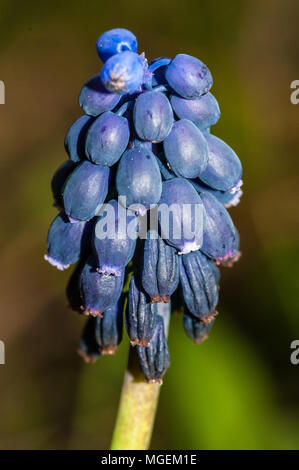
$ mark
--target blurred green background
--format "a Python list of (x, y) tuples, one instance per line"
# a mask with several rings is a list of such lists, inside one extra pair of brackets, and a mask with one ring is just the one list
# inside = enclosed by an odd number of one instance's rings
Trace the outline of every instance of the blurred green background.
[(102, 32), (113, 27), (126, 27), (138, 35), (140, 52), (144, 50), (149, 60), (162, 55), (172, 56), (183, 51), (200, 58), (211, 68), (214, 79), (213, 92), (220, 103), (222, 118), (212, 131), (236, 149), (244, 165), (244, 194), (241, 205), (230, 210), (241, 235), (242, 258), (232, 270), (222, 269), (220, 313), (209, 340), (200, 346), (194, 346), (183, 333), (181, 316), (177, 313), (172, 319), (169, 342), (172, 364), (164, 380), (152, 444), (152, 449), (299, 449), (299, 367), (290, 364), (290, 342), (299, 338), (299, 239), (298, 197), (299, 107), (290, 103), (290, 82), (299, 78), (298, 62), (299, 48), (299, 4), (294, 0), (228, 0), (223, 3), (199, 0), (141, 2), (136, 0), (111, 2), (89, 1), (14, 2), (2, 0), (0, 6), (1, 79), (6, 84), (6, 104), (0, 106), (1, 177), (0, 286), (1, 294), (0, 339), (6, 343), (6, 365), (0, 366), (0, 449), (107, 449), (111, 437), (126, 360), (128, 344), (125, 340), (114, 357), (100, 359), (96, 365), (84, 365), (76, 354), (83, 319), (67, 308), (64, 290), (69, 273), (60, 273), (43, 261), (48, 225), (55, 215), (50, 190), (50, 180), (53, 172), (65, 158), (63, 143), (67, 128), (80, 114), (77, 97), (83, 83), (101, 68), (95, 49), (95, 41)]

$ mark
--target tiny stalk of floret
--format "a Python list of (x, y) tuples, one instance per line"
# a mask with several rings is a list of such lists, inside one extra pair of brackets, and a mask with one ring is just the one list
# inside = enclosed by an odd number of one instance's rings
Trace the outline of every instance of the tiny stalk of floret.
[[(116, 422), (113, 434), (111, 446), (111, 450), (147, 450), (150, 444), (155, 418), (161, 386), (161, 382), (146, 382), (143, 374), (139, 365), (136, 349), (131, 346), (129, 352), (129, 356), (127, 369), (125, 373)], [(163, 317), (166, 337), (168, 335), (169, 317), (169, 313), (164, 312)]]

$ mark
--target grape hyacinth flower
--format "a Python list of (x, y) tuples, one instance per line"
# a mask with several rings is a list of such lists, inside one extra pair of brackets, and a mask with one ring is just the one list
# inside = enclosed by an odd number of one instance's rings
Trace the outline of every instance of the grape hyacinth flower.
[[(121, 405), (127, 411), (126, 394), (138, 394), (160, 384), (170, 362), (167, 339), (171, 310), (184, 310), (183, 325), (187, 336), (197, 345), (207, 338), (216, 319), (219, 290), (219, 265), (230, 266), (240, 257), (238, 232), (227, 210), (239, 203), (242, 192), (242, 166), (238, 156), (226, 142), (215, 136), (212, 128), (220, 118), (219, 103), (210, 91), (213, 83), (211, 72), (202, 61), (187, 54), (178, 54), (174, 58), (160, 57), (148, 63), (144, 53), (139, 51), (136, 36), (126, 29), (118, 28), (104, 32), (98, 39), (95, 47), (103, 64), (101, 70), (84, 84), (78, 99), (83, 113), (69, 128), (65, 138), (65, 149), (69, 158), (59, 166), (52, 179), (53, 204), (60, 211), (49, 228), (47, 260), (61, 271), (76, 263), (66, 289), (69, 307), (87, 316), (78, 353), (88, 362), (93, 362), (104, 355), (114, 353), (122, 339), (124, 321), (131, 345), (129, 367), (135, 372), (126, 377)], [(132, 412), (129, 420), (137, 430), (143, 420)], [(122, 436), (128, 431), (119, 424), (117, 436)], [(119, 437), (115, 437), (113, 448), (120, 449)], [(139, 404), (145, 402), (143, 395), (138, 397)], [(152, 400), (158, 400), (155, 391)], [(138, 380), (129, 379), (137, 374)], [(144, 441), (137, 445), (147, 446)]]

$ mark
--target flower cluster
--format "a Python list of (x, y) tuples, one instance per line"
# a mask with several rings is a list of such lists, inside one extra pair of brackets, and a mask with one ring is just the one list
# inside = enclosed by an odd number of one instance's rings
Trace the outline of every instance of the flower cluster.
[[(144, 55), (137, 54), (137, 40), (132, 33), (124, 29), (113, 29), (102, 34), (97, 41), (98, 55), (104, 64), (99, 74), (89, 79), (80, 92), (79, 103), (84, 112), (70, 127), (65, 138), (65, 148), (70, 158), (58, 168), (52, 180), (54, 204), (60, 211), (49, 228), (47, 260), (62, 271), (77, 262), (67, 287), (67, 297), (72, 308), (88, 316), (81, 339), (80, 354), (90, 363), (103, 354), (113, 354), (122, 338), (123, 316), (132, 346), (136, 347), (141, 368), (147, 381), (160, 381), (169, 364), (169, 357), (166, 336), (171, 307), (171, 296), (177, 291), (176, 301), (184, 308), (184, 330), (195, 343), (201, 343), (208, 335), (215, 318), (218, 299), (219, 265), (230, 265), (239, 258), (239, 235), (226, 208), (237, 205), (242, 194), (241, 187), (242, 166), (238, 157), (228, 145), (210, 132), (210, 127), (218, 121), (220, 114), (218, 103), (210, 92), (212, 77), (208, 68), (197, 58), (181, 53), (172, 59), (164, 57), (155, 59), (149, 65)], [(169, 213), (169, 230), (165, 234), (159, 207), (177, 208)], [(150, 225), (141, 237), (143, 222), (154, 219), (156, 214), (157, 227)], [(186, 234), (186, 225), (197, 228)]]

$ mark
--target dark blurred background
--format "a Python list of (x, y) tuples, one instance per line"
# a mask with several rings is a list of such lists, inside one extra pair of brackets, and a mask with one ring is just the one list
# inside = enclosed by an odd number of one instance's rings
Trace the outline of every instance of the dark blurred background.
[(208, 65), (214, 77), (213, 93), (220, 103), (222, 118), (212, 131), (231, 145), (239, 155), (244, 165), (244, 195), (239, 206), (230, 210), (240, 233), (243, 256), (234, 269), (222, 269), (220, 313), (209, 340), (200, 346), (194, 346), (183, 333), (181, 315), (173, 315), (169, 339), (172, 364), (164, 380), (152, 444), (153, 449), (299, 449), (299, 367), (290, 364), (290, 342), (299, 338), (299, 272), (298, 163), (299, 141), (298, 127), (299, 107), (290, 103), (290, 83), (299, 77), (298, 61), (299, 51), (299, 6), (297, 0), (227, 0), (223, 3), (199, 0), (141, 2), (136, 0), (111, 2), (89, 1), (1, 1), (0, 11), (1, 80), (6, 84), (6, 104), (0, 106), (1, 177), (0, 286), (0, 339), (6, 343), (6, 365), (0, 365), (0, 449), (107, 449), (111, 437), (126, 360), (128, 344), (125, 340), (114, 357), (104, 357), (95, 365), (84, 365), (76, 354), (83, 319), (67, 308), (64, 290), (69, 273), (60, 273), (43, 261), (48, 225), (57, 213), (52, 206), (50, 182), (53, 172), (66, 157), (63, 142), (67, 128), (80, 114), (77, 98), (81, 87), (88, 78), (98, 72), (101, 66), (95, 50), (95, 41), (102, 32), (113, 27), (125, 27), (137, 34), (140, 52), (145, 51), (149, 60), (162, 55), (171, 56), (184, 52), (198, 57)]

